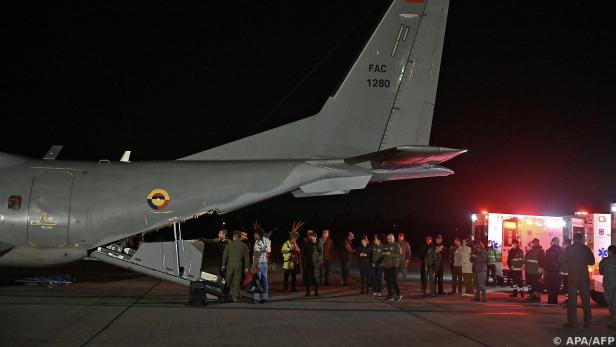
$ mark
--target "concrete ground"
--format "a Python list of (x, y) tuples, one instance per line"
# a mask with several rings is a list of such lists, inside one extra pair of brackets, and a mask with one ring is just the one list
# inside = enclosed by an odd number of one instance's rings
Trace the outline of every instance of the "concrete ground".
[(229, 304), (212, 303), (206, 307), (187, 307), (187, 288), (128, 272), (100, 263), (87, 262), (80, 264), (76, 283), (59, 287), (38, 286), (34, 287), (7, 285), (0, 287), (0, 340), (4, 346), (47, 345), (77, 346), (82, 345), (139, 345), (268, 346), (529, 346), (555, 346), (554, 338), (561, 338), (561, 345), (566, 345), (567, 337), (614, 337), (616, 332), (605, 327), (608, 320), (608, 310), (593, 304), (593, 323), (591, 328), (562, 328), (566, 311), (560, 306), (541, 304), (528, 304), (519, 299), (509, 298), (505, 288), (491, 289), (488, 303), (473, 303), (463, 296), (420, 297), (417, 276), (402, 283), (403, 301), (390, 303), (359, 295), (356, 287), (341, 287), (337, 285), (323, 288), (320, 297), (304, 297), (301, 289), (296, 293), (282, 293), (281, 273), (272, 276), (272, 301), (264, 305), (243, 303)]

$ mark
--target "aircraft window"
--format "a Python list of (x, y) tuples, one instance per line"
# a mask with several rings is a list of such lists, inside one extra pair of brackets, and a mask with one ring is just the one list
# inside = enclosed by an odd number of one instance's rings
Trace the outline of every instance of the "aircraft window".
[(15, 195), (13, 195), (9, 197), (8, 206), (9, 210), (18, 210), (21, 208), (22, 200), (21, 196)]

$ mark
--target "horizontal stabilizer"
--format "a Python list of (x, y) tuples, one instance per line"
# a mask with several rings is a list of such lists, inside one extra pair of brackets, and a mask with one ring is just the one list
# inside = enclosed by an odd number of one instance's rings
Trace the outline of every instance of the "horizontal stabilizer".
[(370, 168), (377, 169), (385, 169), (392, 170), (425, 164), (439, 164), (451, 159), (467, 151), (463, 150), (443, 147), (427, 146), (401, 146), (358, 156), (346, 159), (345, 162), (354, 165), (365, 166), (369, 165)]

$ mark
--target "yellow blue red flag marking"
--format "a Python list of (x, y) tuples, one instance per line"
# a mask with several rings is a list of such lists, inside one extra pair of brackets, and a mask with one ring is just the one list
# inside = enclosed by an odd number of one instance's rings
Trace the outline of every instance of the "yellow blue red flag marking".
[(147, 195), (146, 200), (148, 204), (152, 209), (157, 210), (161, 210), (165, 208), (169, 205), (170, 201), (170, 196), (168, 192), (163, 189), (154, 189)]

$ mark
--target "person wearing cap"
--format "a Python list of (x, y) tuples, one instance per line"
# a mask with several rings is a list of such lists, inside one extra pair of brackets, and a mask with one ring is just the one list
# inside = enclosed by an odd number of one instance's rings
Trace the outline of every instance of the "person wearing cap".
[(289, 287), (289, 276), (291, 279), (291, 291), (296, 292), (296, 275), (299, 268), (299, 259), (301, 255), (301, 252), (297, 244), (297, 240), (299, 237), (299, 233), (295, 231), (291, 231), (289, 234), (289, 239), (282, 245), (281, 252), (283, 256), (284, 284), (284, 291), (287, 291)]
[(567, 322), (563, 324), (566, 327), (575, 327), (577, 320), (577, 297), (579, 293), (583, 307), (584, 317), (584, 327), (590, 327), (591, 321), (590, 292), (590, 280), (588, 266), (595, 265), (595, 258), (593, 252), (584, 244), (584, 235), (580, 233), (576, 233), (573, 238), (573, 245), (566, 248), (564, 252), (563, 261), (566, 265), (568, 270), (568, 294), (567, 317)]
[(247, 247), (240, 239), (242, 234), (238, 231), (233, 232), (233, 241), (227, 245), (223, 253), (223, 260), (222, 269), (226, 275), (225, 281), (230, 290), (231, 295), (234, 302), (240, 302), (240, 286), (242, 279), (242, 274), (248, 273), (249, 260)]
[(346, 237), (343, 242), (343, 248), (341, 252), (340, 258), (341, 264), (341, 273), (342, 275), (341, 286), (348, 286), (348, 278), (350, 271), (351, 261), (351, 257), (355, 250), (352, 247), (352, 242), (355, 238), (353, 232), (348, 232)]
[(259, 228), (254, 231), (255, 244), (254, 242), (253, 263), (253, 272), (256, 271), (255, 275), (261, 283), (263, 289), (262, 293), (258, 292), (254, 293), (254, 298), (253, 303), (259, 302), (260, 303), (264, 303), (269, 299), (268, 264), (269, 255), (271, 252), (271, 242), (268, 238), (264, 236), (264, 229)]
[(560, 267), (563, 255), (563, 251), (560, 245), (560, 241), (558, 237), (554, 237), (551, 241), (551, 246), (546, 252), (544, 260), (544, 264), (545, 276), (544, 274), (545, 283), (548, 294), (548, 304), (558, 304), (558, 296), (561, 284)]
[(525, 275), (531, 287), (529, 293), (528, 301), (533, 302), (540, 302), (542, 289), (541, 286), (541, 280), (543, 272), (545, 252), (541, 246), (539, 239), (536, 238), (531, 241), (531, 249), (525, 254)]
[(372, 249), (367, 235), (364, 235), (361, 240), (361, 244), (357, 250), (359, 261), (358, 261), (360, 276), (360, 295), (368, 295), (369, 282), (369, 277), (371, 269), (371, 263)]
[(332, 240), (330, 237), (330, 231), (326, 229), (322, 231), (322, 235), (319, 241), (323, 250), (323, 260), (322, 265), (320, 269), (319, 279), (320, 285), (329, 286), (329, 275), (331, 262), (334, 260), (334, 245)]
[(410, 261), (411, 257), (411, 248), (409, 242), (405, 240), (405, 233), (399, 233), (398, 236), (398, 241), (397, 241), (400, 246), (401, 250), (401, 260), (400, 264), (399, 273), (402, 279), (407, 280), (407, 275), (408, 265)]
[(487, 275), (486, 284), (488, 284), (490, 278), (492, 278), (492, 286), (495, 286), (497, 282), (496, 270), (496, 266), (498, 259), (498, 254), (497, 245), (494, 241), (490, 240), (488, 242), (488, 246), (486, 250), (488, 255), (488, 259), (487, 266), (488, 270)]
[(397, 271), (399, 266), (401, 250), (399, 244), (395, 242), (395, 235), (391, 233), (387, 235), (387, 242), (383, 247), (383, 262), (382, 262), (385, 274), (385, 279), (387, 283), (388, 295), (387, 300), (392, 301), (400, 301), (402, 298), (401, 292), (397, 280)]
[(428, 270), (426, 260), (428, 253), (432, 246), (432, 236), (426, 236), (425, 240), (426, 240), (419, 254), (421, 262), (420, 272), (421, 274), (421, 285), (422, 295), (425, 296), (427, 288), (428, 280)]
[(518, 291), (520, 292), (520, 297), (524, 299), (524, 286), (522, 280), (522, 273), (524, 265), (524, 254), (519, 245), (519, 240), (512, 240), (512, 246), (508, 252), (507, 263), (509, 270), (509, 275), (512, 281), (513, 291), (510, 297), (517, 297)]
[(317, 241), (317, 234), (312, 230), (308, 230), (307, 235), (307, 241), (302, 252), (303, 258), (302, 262), (303, 266), (303, 282), (306, 288), (305, 296), (311, 296), (310, 286), (312, 285), (314, 289), (314, 296), (318, 296), (318, 285), (319, 271), (323, 255), (323, 249)]

